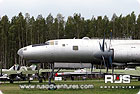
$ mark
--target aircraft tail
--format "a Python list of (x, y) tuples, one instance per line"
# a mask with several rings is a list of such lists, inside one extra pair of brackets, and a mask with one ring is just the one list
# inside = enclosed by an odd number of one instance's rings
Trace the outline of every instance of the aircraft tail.
[(33, 70), (36, 70), (37, 66), (36, 65), (32, 65), (29, 67)]
[(9, 70), (15, 70), (15, 71), (19, 70), (19, 65), (17, 64), (13, 65)]

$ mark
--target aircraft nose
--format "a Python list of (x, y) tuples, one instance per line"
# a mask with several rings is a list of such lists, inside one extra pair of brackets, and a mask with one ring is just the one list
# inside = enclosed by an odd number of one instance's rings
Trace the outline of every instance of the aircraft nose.
[(19, 49), (17, 53), (19, 56), (23, 58), (23, 50), (21, 49)]

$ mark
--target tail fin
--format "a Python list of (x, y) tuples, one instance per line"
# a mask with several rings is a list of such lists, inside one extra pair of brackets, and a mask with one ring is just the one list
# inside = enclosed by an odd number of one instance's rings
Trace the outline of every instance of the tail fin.
[(15, 70), (15, 71), (19, 70), (19, 65), (17, 64), (13, 65), (9, 70)]
[(37, 66), (36, 65), (32, 65), (29, 67), (33, 70), (36, 70)]

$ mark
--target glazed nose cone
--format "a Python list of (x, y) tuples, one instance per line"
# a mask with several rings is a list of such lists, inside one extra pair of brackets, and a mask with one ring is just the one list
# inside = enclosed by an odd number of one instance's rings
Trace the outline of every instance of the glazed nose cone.
[(17, 53), (19, 56), (23, 58), (23, 50), (21, 49), (19, 49)]

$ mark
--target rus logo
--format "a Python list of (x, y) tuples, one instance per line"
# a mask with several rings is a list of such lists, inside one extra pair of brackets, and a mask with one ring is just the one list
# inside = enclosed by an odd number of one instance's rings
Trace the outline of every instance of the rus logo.
[(130, 75), (105, 75), (105, 83), (111, 82), (112, 83), (130, 83)]

